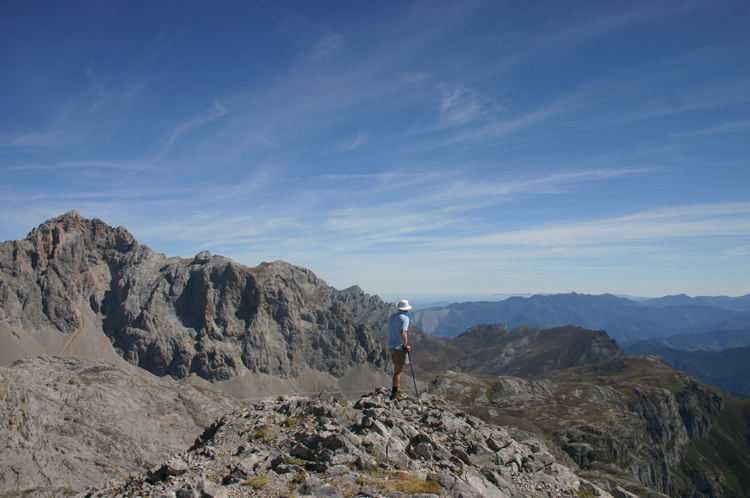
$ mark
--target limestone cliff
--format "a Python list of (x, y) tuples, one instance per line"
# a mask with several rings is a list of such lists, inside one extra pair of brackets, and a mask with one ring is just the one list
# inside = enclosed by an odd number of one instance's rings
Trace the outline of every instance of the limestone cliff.
[(684, 373), (672, 369), (659, 357), (616, 357), (599, 363), (571, 368), (531, 379), (510, 377), (482, 378), (451, 372), (437, 378), (431, 390), (487, 421), (503, 425), (514, 425), (541, 435), (564, 451), (580, 468), (579, 474), (607, 489), (620, 486), (640, 496), (656, 496), (660, 493), (671, 496), (690, 497), (746, 496), (750, 489), (749, 402), (727, 396), (717, 389), (699, 383)]
[(40, 225), (23, 240), (0, 243), (0, 341), (5, 347), (2, 360), (5, 364), (26, 354), (62, 353), (92, 321), (101, 321), (99, 328), (122, 358), (156, 375), (185, 378), (193, 374), (212, 382), (225, 381), (245, 373), (265, 374), (284, 379), (296, 378), (311, 369), (338, 378), (365, 364), (372, 372), (385, 372), (385, 354), (369, 327), (356, 322), (347, 308), (340, 303), (331, 304), (327, 286), (310, 271), (279, 261), (250, 268), (205, 251), (191, 259), (169, 258), (140, 244), (123, 228), (113, 228), (98, 219), (88, 220), (73, 211)]

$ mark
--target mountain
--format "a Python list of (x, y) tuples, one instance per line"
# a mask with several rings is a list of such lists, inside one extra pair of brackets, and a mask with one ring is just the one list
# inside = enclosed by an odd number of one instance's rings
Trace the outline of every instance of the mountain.
[[(660, 338), (652, 338), (649, 341), (680, 350), (691, 351), (697, 351), (701, 350), (712, 351), (719, 351), (730, 348), (750, 346), (750, 329), (746, 330), (717, 330), (709, 332), (701, 333), (680, 334), (672, 336)], [(634, 350), (639, 347), (640, 341), (627, 347), (626, 350)], [(634, 354), (647, 354), (645, 353), (631, 353)]]
[(464, 357), (455, 358), (456, 362), (447, 368), (473, 374), (492, 375), (511, 375), (521, 377), (531, 377), (574, 366), (591, 363), (596, 363), (605, 359), (624, 355), (623, 350), (602, 331), (594, 331), (571, 326), (544, 329), (521, 326), (509, 331), (503, 323), (492, 325), (476, 325), (453, 340), (453, 344), (464, 352)]
[(688, 353), (687, 351), (670, 347), (656, 340), (647, 340), (639, 341), (629, 346), (624, 349), (627, 355), (632, 356), (642, 356), (646, 355), (651, 356), (658, 356), (669, 362), (682, 356)]
[(359, 286), (355, 285), (343, 290), (338, 290), (332, 287), (328, 287), (331, 298), (331, 304), (338, 302), (343, 303), (351, 312), (357, 322), (365, 324), (371, 327), (374, 331), (378, 340), (383, 344), (387, 344), (388, 332), (388, 317), (397, 311), (396, 303), (386, 303), (378, 295), (372, 296), (365, 293)]
[(331, 302), (327, 286), (310, 271), (279, 261), (250, 268), (205, 251), (190, 259), (167, 257), (139, 244), (124, 228), (113, 228), (98, 219), (88, 220), (73, 211), (39, 225), (23, 240), (0, 243), (0, 340), (3, 365), (27, 355), (66, 354), (98, 357), (127, 368), (137, 367), (159, 377), (167, 376), (217, 388), (244, 397), (299, 390), (332, 389), (368, 390), (388, 382), (386, 355), (370, 328), (357, 322), (344, 304)]
[(703, 385), (684, 373), (672, 369), (659, 357), (640, 356), (612, 358), (595, 364), (574, 367), (531, 379), (478, 377), (452, 372), (439, 376), (431, 386), (429, 393), (439, 395), (488, 422), (508, 427), (513, 426), (539, 434), (551, 445), (555, 445), (580, 467), (578, 474), (605, 489), (613, 489), (618, 486), (638, 496), (707, 497), (746, 497), (750, 495), (750, 401), (727, 396), (717, 389)]
[[(413, 348), (412, 365), (416, 375), (427, 381), (449, 369), (478, 374), (493, 375), (513, 375), (525, 377), (544, 374), (555, 370), (588, 363), (594, 363), (608, 358), (625, 355), (623, 350), (603, 332), (568, 326), (546, 329), (520, 326), (510, 331), (504, 324), (475, 325), (458, 337), (451, 339), (433, 336), (424, 333), (410, 321), (408, 333), (409, 343)], [(351, 309), (355, 319), (372, 327), (382, 344), (386, 346), (388, 333), (387, 324), (388, 317), (396, 311), (395, 303), (385, 303), (377, 296), (370, 296), (356, 286), (341, 291), (331, 288), (331, 297), (334, 302), (339, 301)]]
[(703, 383), (720, 388), (724, 391), (743, 395), (750, 396), (750, 346), (736, 348), (724, 349), (720, 351), (687, 351), (670, 347), (655, 341), (639, 341), (625, 350), (630, 355), (657, 355), (666, 360), (670, 367), (685, 372)]
[(697, 351), (686, 354), (669, 361), (671, 367), (687, 373), (704, 383), (720, 388), (724, 391), (750, 396), (750, 347), (741, 347), (722, 350), (718, 352), (708, 351)]
[(605, 498), (613, 496), (562, 466), (538, 438), (516, 431), (512, 434), (501, 427), (489, 425), (452, 407), (440, 399), (430, 396), (404, 400), (397, 404), (389, 400), (387, 389), (381, 389), (362, 397), (356, 404), (340, 403), (324, 392), (316, 399), (293, 396), (277, 397), (222, 416), (211, 425), (192, 447), (174, 456), (149, 472), (118, 479), (93, 487), (78, 497), (99, 498), (118, 496), (164, 496), (216, 498), (234, 496), (278, 497), (283, 496), (349, 497), (401, 497), (424, 498), (437, 496), (475, 498), (599, 496)]
[(713, 306), (686, 305), (657, 307), (640, 304), (630, 300), (606, 294), (598, 296), (570, 293), (572, 294), (537, 295), (530, 298), (513, 297), (501, 302), (482, 302), (458, 303), (445, 307), (424, 309), (413, 313), (412, 318), (417, 326), (428, 334), (443, 337), (455, 337), (474, 325), (484, 323), (505, 323), (510, 329), (522, 325), (533, 327), (552, 328), (570, 324), (589, 329), (606, 331), (610, 337), (621, 342), (673, 335), (680, 333), (725, 329), (737, 329), (750, 328), (750, 313), (730, 310)]
[(132, 472), (143, 471), (158, 464), (171, 455), (188, 447), (214, 419), (230, 411), (240, 409), (243, 404), (221, 393), (172, 382), (168, 383), (132, 374), (101, 361), (83, 358), (42, 356), (22, 359), (7, 367), (0, 368), (0, 497), (7, 498), (19, 496), (69, 496), (89, 486)]
[(666, 296), (661, 298), (651, 299), (643, 301), (643, 305), (659, 307), (679, 305), (689, 305), (710, 306), (719, 307), (731, 310), (740, 311), (750, 311), (750, 294), (739, 297), (717, 296), (700, 296), (692, 298), (684, 294)]

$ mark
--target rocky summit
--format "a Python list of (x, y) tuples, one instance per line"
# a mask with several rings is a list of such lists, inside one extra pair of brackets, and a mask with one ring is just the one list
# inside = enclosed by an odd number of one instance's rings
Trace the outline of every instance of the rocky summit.
[[(317, 371), (338, 380), (357, 369), (359, 380), (368, 375), (363, 368), (379, 379), (386, 372), (386, 355), (369, 326), (358, 323), (343, 303), (331, 303), (328, 287), (310, 271), (279, 261), (251, 268), (205, 251), (192, 258), (167, 257), (139, 244), (124, 228), (114, 228), (97, 219), (88, 220), (73, 211), (40, 225), (24, 239), (0, 244), (0, 357), (5, 365), (26, 355), (69, 354), (98, 357), (117, 363), (120, 358), (157, 376), (170, 376), (177, 379), (196, 377), (212, 383), (226, 381), (248, 373), (286, 379), (315, 376)], [(110, 358), (101, 356), (111, 350)]]
[(440, 398), (425, 394), (420, 399), (408, 398), (391, 402), (388, 390), (380, 389), (361, 398), (356, 403), (340, 402), (324, 391), (317, 399), (293, 396), (276, 397), (225, 415), (210, 425), (190, 449), (176, 455), (150, 471), (111, 481), (78, 494), (79, 498), (139, 496), (173, 498), (225, 498), (242, 496), (389, 497), (427, 498), (433, 496), (472, 498), (611, 496), (558, 463), (538, 438), (513, 436), (503, 428), (487, 424), (454, 408)]

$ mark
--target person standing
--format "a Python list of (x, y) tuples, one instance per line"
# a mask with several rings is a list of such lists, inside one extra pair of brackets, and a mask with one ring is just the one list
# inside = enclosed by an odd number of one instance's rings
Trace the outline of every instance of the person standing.
[(389, 335), (388, 346), (389, 353), (394, 365), (394, 370), (391, 395), (389, 399), (396, 400), (404, 399), (399, 395), (401, 374), (403, 367), (406, 362), (407, 354), (410, 350), (408, 343), (407, 332), (409, 323), (409, 319), (407, 315), (408, 311), (412, 309), (407, 300), (401, 300), (397, 306), (398, 311), (390, 316), (388, 322)]

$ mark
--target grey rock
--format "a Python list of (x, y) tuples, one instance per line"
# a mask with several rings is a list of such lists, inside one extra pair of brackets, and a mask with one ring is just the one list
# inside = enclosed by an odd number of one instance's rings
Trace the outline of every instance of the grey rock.
[(414, 449), (414, 453), (421, 458), (425, 460), (429, 460), (432, 459), (433, 452), (431, 444), (426, 443), (419, 443)]
[(199, 390), (194, 387), (142, 378), (118, 369), (107, 363), (82, 358), (41, 357), (23, 359), (8, 367), (0, 367), (0, 457), (0, 493), (22, 493), (31, 490), (38, 494), (67, 494), (113, 477), (152, 468), (151, 476), (155, 480), (181, 475), (190, 465), (180, 456), (167, 458), (172, 454), (185, 450), (213, 419), (225, 412), (238, 409), (241, 404), (220, 393)]
[(612, 491), (611, 493), (614, 498), (637, 498), (637, 495), (631, 493), (624, 489), (619, 486), (616, 486)]
[[(521, 496), (556, 497), (564, 491), (570, 497), (585, 483), (571, 472), (552, 463), (539, 472), (527, 471), (506, 477), (503, 472), (506, 467), (497, 463), (478, 472), (472, 465), (464, 464), (460, 472), (452, 462), (444, 466), (433, 458), (424, 458), (431, 451), (464, 452), (467, 459), (484, 452), (494, 454), (483, 441), (511, 441), (499, 451), (517, 450), (512, 466), (525, 458), (532, 462), (547, 462), (550, 456), (542, 442), (534, 440), (528, 445), (514, 439), (505, 429), (487, 424), (450, 407), (437, 397), (425, 394), (418, 403), (409, 398), (400, 402), (402, 408), (393, 411), (388, 389), (380, 389), (365, 396), (352, 406), (332, 399), (329, 404), (319, 398), (314, 400), (293, 396), (271, 398), (216, 420), (201, 439), (202, 443), (172, 459), (160, 467), (182, 469), (179, 461), (187, 463), (187, 470), (154, 483), (147, 475), (136, 475), (125, 481), (115, 480), (94, 487), (79, 496), (103, 498), (117, 495), (207, 492), (209, 480), (196, 480), (195, 475), (214, 475), (222, 482), (211, 493), (227, 492), (227, 496), (243, 496), (252, 486), (252, 496), (275, 497), (287, 494), (291, 488), (300, 496), (407, 496), (406, 490), (418, 491), (413, 496), (425, 496), (439, 485), (442, 496), (502, 498)], [(434, 429), (417, 431), (410, 441), (399, 427), (418, 427), (427, 416), (464, 422), (465, 435)], [(296, 424), (278, 423), (292, 413), (311, 413), (311, 407), (322, 405), (327, 415), (302, 417)], [(302, 441), (318, 441), (310, 460), (290, 458), (304, 447)], [(238, 463), (233, 453), (240, 446), (245, 446), (247, 457)], [(373, 424), (369, 429), (358, 423), (365, 415), (373, 418)], [(384, 435), (376, 431), (377, 422), (390, 429)], [(258, 426), (268, 429), (261, 437), (256, 437), (255, 430)], [(409, 459), (408, 450), (418, 458)]]
[(302, 443), (297, 443), (291, 448), (290, 453), (291, 455), (308, 461), (314, 461), (315, 455), (313, 451)]
[(439, 481), (441, 488), (448, 490), (452, 487), (455, 481), (455, 477), (450, 474), (446, 472), (439, 472), (435, 473), (431, 473), (427, 475), (427, 482), (434, 481)]
[[(24, 240), (0, 243), (0, 305), (4, 316), (2, 333), (11, 337), (14, 329), (33, 343), (35, 337), (53, 337), (46, 342), (60, 344), (83, 328), (87, 312), (101, 320), (101, 329), (123, 359), (156, 375), (182, 379), (194, 374), (210, 382), (225, 381), (247, 371), (286, 379), (297, 378), (309, 368), (340, 378), (355, 368), (366, 364), (379, 373), (387, 371), (385, 352), (368, 326), (357, 323), (348, 308), (339, 302), (331, 303), (328, 287), (310, 271), (279, 261), (249, 268), (205, 251), (190, 259), (168, 258), (140, 244), (123, 228), (111, 228), (98, 219), (89, 220), (72, 211), (36, 227)], [(13, 353), (3, 352), (7, 362)]]

